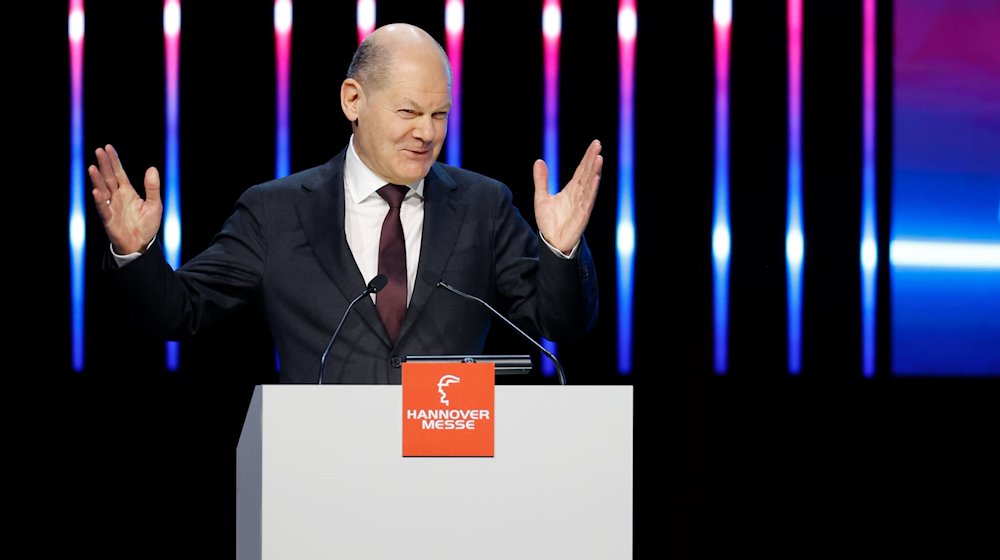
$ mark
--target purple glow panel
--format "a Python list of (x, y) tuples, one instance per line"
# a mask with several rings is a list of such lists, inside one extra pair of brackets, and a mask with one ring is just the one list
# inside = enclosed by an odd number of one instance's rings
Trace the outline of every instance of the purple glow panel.
[(788, 347), (787, 367), (791, 374), (798, 374), (801, 369), (802, 320), (802, 271), (804, 256), (804, 240), (802, 222), (802, 170), (801, 133), (802, 111), (802, 0), (788, 0), (787, 8), (788, 74), (788, 182), (786, 235)]
[(634, 0), (622, 0), (619, 5), (618, 18), (619, 62), (619, 138), (618, 209), (616, 223), (617, 288), (618, 310), (617, 348), (618, 373), (628, 375), (632, 371), (633, 311), (635, 235), (634, 188), (634, 98), (635, 52), (637, 29), (637, 16)]
[(718, 374), (724, 374), (728, 368), (728, 325), (729, 271), (731, 248), (729, 193), (729, 101), (731, 0), (716, 0), (714, 8), (715, 54), (715, 138), (713, 227), (712, 240), (714, 291), (714, 371)]
[(71, 357), (73, 370), (79, 372), (84, 368), (84, 355), (85, 251), (86, 215), (84, 203), (83, 103), (84, 0), (71, 0), (68, 17), (68, 35), (70, 55), (70, 82), (71, 94), (70, 145), (69, 226), (71, 293)]
[(1000, 30), (1000, 13), (994, 0), (911, 1), (893, 4), (892, 194), (889, 250), (891, 314), (891, 371), (894, 375), (931, 376), (999, 376), (1000, 372), (1000, 218), (1000, 50), (996, 47)]
[(446, 162), (450, 165), (460, 166), (462, 159), (462, 139), (461, 135), (462, 109), (462, 56), (464, 33), (464, 4), (462, 0), (447, 0), (445, 10), (446, 48), (447, 55), (450, 61), (452, 76), (452, 102), (448, 117)]
[[(166, 148), (165, 161), (164, 247), (166, 259), (173, 269), (180, 267), (181, 243), (181, 228), (179, 168), (179, 78), (181, 10), (180, 0), (167, 0), (164, 5), (163, 19), (164, 29), (165, 80), (165, 144)], [(166, 365), (168, 370), (175, 371), (179, 368), (179, 342), (169, 340), (166, 344)]]
[[(544, 159), (548, 167), (548, 187), (551, 194), (559, 193), (559, 133), (558, 128), (559, 62), (561, 35), (561, 9), (559, 0), (545, 0), (543, 8), (542, 20), (544, 59), (544, 116), (543, 143)], [(543, 360), (542, 365), (543, 375), (550, 376), (555, 373), (555, 366), (548, 360)], [(556, 353), (556, 343), (543, 339), (543, 346), (555, 355)]]

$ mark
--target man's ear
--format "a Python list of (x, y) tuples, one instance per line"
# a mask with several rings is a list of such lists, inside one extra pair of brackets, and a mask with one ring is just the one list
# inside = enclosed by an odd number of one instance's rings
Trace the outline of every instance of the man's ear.
[(342, 84), (340, 94), (342, 109), (347, 119), (353, 123), (358, 120), (359, 108), (358, 106), (360, 102), (362, 94), (360, 84), (352, 78), (348, 78)]

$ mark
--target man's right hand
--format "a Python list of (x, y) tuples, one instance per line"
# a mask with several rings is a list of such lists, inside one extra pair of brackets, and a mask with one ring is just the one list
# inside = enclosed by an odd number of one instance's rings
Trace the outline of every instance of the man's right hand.
[(144, 251), (159, 229), (163, 210), (160, 195), (160, 181), (158, 171), (154, 166), (146, 170), (144, 181), (146, 200), (142, 199), (130, 183), (115, 149), (109, 144), (96, 150), (97, 166), (92, 165), (87, 169), (93, 186), (92, 194), (98, 215), (100, 216), (114, 252), (121, 255)]

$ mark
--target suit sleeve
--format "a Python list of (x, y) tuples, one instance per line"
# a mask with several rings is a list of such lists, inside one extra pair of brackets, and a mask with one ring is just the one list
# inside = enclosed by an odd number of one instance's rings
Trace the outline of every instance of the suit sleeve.
[(544, 246), (537, 232), (533, 230), (513, 204), (510, 189), (502, 185), (495, 209), (494, 263), (496, 267), (497, 291), (508, 312), (509, 318), (528, 332), (557, 342), (577, 339), (590, 332), (597, 320), (598, 308), (598, 286), (593, 260), (585, 239), (581, 239), (578, 253), (574, 258), (566, 259), (556, 256)]
[(117, 267), (109, 250), (105, 257), (103, 267), (113, 290), (119, 297), (137, 325), (154, 336), (172, 339), (178, 339), (193, 335), (236, 310), (255, 300), (262, 281), (267, 256), (264, 229), (266, 207), (261, 191), (252, 187), (240, 197), (234, 212), (227, 220), (208, 248), (183, 265), (175, 272), (165, 260), (158, 241), (141, 257), (121, 268)]

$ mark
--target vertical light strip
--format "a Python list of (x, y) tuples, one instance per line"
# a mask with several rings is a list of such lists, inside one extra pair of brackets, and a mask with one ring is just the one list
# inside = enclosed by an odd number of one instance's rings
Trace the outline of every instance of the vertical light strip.
[(70, 55), (71, 90), (70, 125), (70, 199), (69, 226), (72, 321), (71, 325), (72, 365), (74, 371), (81, 372), (84, 367), (84, 311), (85, 279), (84, 272), (86, 215), (84, 205), (83, 107), (84, 0), (71, 0), (69, 5), (68, 24), (68, 35)]
[(290, 173), (290, 101), (289, 97), (290, 87), (291, 41), (292, 19), (293, 14), (291, 0), (276, 0), (274, 6), (275, 59), (276, 69), (276, 102), (275, 177), (284, 177)]
[(617, 361), (619, 374), (630, 374), (632, 369), (634, 258), (636, 240), (635, 231), (634, 190), (634, 100), (635, 52), (637, 29), (637, 14), (634, 0), (620, 0), (618, 15), (619, 64), (619, 137), (618, 202), (616, 231), (618, 323), (617, 327), (618, 343)]
[[(275, 131), (275, 177), (280, 178), (289, 175), (291, 171), (290, 156), (290, 88), (291, 38), (293, 15), (292, 0), (276, 0), (273, 9), (273, 19), (275, 39), (276, 126)], [(276, 347), (274, 353), (275, 371), (280, 371), (280, 360)]]
[[(542, 20), (544, 59), (544, 138), (543, 143), (544, 159), (548, 167), (548, 187), (551, 194), (559, 193), (559, 146), (558, 128), (559, 64), (561, 33), (561, 9), (559, 0), (545, 0), (543, 8)], [(549, 377), (555, 373), (554, 364), (549, 360), (542, 360), (542, 373)], [(555, 355), (557, 350), (554, 342), (543, 339), (543, 346)]]
[(860, 253), (862, 276), (862, 372), (867, 379), (874, 376), (876, 365), (876, 282), (878, 259), (876, 221), (876, 127), (875, 123), (876, 107), (876, 0), (863, 0), (863, 28), (862, 63), (863, 67), (862, 102), (863, 119), (862, 190), (862, 224)]
[(802, 174), (801, 131), (802, 109), (802, 0), (787, 0), (788, 65), (788, 180), (786, 239), (788, 346), (788, 369), (791, 374), (798, 374), (801, 369), (802, 319), (802, 274), (804, 255), (804, 240), (802, 224)]
[(462, 154), (461, 122), (462, 116), (462, 55), (464, 35), (464, 0), (447, 0), (445, 10), (446, 50), (451, 65), (452, 79), (452, 102), (448, 118), (447, 144), (446, 161), (449, 165), (461, 166)]
[(358, 0), (357, 5), (357, 23), (358, 43), (360, 44), (368, 35), (374, 31), (376, 19), (376, 4), (375, 0)]
[[(181, 227), (179, 165), (179, 79), (181, 8), (179, 0), (165, 0), (163, 16), (165, 57), (165, 135), (165, 180), (164, 237), (165, 257), (170, 266), (175, 269), (180, 266), (181, 244)], [(166, 344), (166, 366), (169, 371), (176, 371), (179, 366), (179, 342), (169, 340)]]
[(714, 289), (714, 369), (717, 374), (725, 374), (728, 368), (729, 273), (731, 245), (729, 187), (729, 106), (730, 42), (732, 7), (731, 0), (715, 0), (713, 8), (715, 39), (715, 128), (714, 197), (712, 242)]

